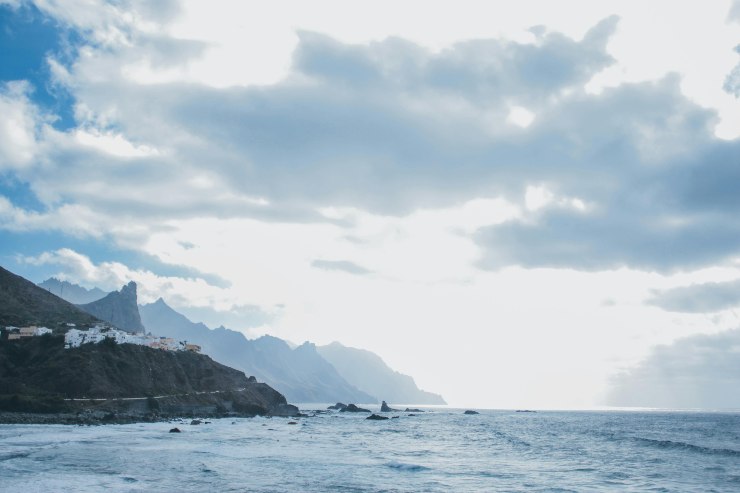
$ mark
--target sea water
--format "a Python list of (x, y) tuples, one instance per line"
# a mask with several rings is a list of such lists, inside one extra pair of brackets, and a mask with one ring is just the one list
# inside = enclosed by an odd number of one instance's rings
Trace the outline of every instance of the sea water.
[[(366, 421), (366, 415), (333, 412), (295, 420), (283, 418), (221, 419), (195, 426), (188, 422), (93, 426), (45, 425), (0, 425), (0, 492), (132, 491), (257, 492), (340, 491), (344, 492), (491, 491), (635, 491), (740, 492), (740, 413), (650, 412), (544, 412), (482, 411), (477, 415), (463, 415), (462, 410), (438, 409), (423, 413), (387, 413), (400, 418), (383, 421)], [(168, 433), (176, 425), (183, 433)]]

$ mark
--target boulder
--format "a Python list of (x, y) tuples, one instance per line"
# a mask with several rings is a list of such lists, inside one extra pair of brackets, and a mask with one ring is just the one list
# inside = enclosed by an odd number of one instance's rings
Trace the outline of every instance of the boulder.
[(370, 413), (371, 411), (367, 409), (361, 408), (357, 406), (354, 404), (349, 404), (344, 408), (340, 409), (340, 412), (363, 412)]
[(346, 409), (347, 407), (347, 405), (340, 402), (338, 402), (335, 405), (331, 406), (330, 406), (326, 409), (333, 410), (337, 410), (341, 411)]
[(479, 412), (471, 410), (467, 410), (463, 413), (467, 415), (475, 415), (480, 414)]
[(370, 420), (387, 420), (390, 418), (383, 416), (381, 416), (376, 414), (372, 414), (365, 419)]
[(381, 412), (398, 412), (398, 410), (392, 408), (387, 405), (386, 401), (382, 401), (381, 410)]
[(181, 433), (181, 430), (178, 428), (176, 427), (169, 430), (169, 433)]
[(422, 409), (412, 408), (406, 408), (404, 412), (407, 412), (422, 413), (426, 411), (420, 410)]
[(279, 404), (272, 407), (269, 412), (269, 415), (273, 416), (286, 417), (294, 417), (300, 414), (299, 410), (296, 406), (289, 404)]
[(203, 422), (201, 420), (195, 419), (191, 421), (190, 425), (199, 425)]

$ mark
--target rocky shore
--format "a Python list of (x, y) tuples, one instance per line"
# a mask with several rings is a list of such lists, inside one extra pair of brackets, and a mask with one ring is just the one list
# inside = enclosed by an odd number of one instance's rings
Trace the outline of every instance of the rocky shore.
[(119, 424), (139, 422), (159, 422), (182, 418), (211, 418), (269, 416), (291, 417), (299, 415), (298, 408), (285, 402), (278, 397), (268, 401), (256, 402), (253, 389), (203, 394), (188, 394), (175, 396), (121, 399), (79, 400), (55, 400), (57, 407), (54, 411), (33, 412), (33, 407), (23, 403), (16, 411), (0, 410), (0, 424)]

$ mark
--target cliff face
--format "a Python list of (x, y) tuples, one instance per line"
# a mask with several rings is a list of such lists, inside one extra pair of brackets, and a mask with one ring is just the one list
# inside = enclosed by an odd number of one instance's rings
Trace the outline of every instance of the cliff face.
[(101, 299), (87, 304), (79, 305), (80, 308), (100, 319), (106, 321), (115, 326), (121, 329), (132, 332), (139, 332), (144, 330), (139, 313), (137, 299), (137, 286), (135, 282), (131, 281), (119, 291), (114, 291)]
[(127, 344), (120, 345), (107, 341), (97, 344), (86, 344), (74, 349), (63, 349), (63, 337), (51, 335), (16, 341), (0, 341), (0, 407), (14, 396), (16, 401), (20, 398), (95, 399), (139, 398), (169, 396), (170, 400), (179, 398), (180, 405), (186, 406), (195, 402), (257, 414), (268, 414), (287, 407), (285, 397), (267, 385), (247, 377), (241, 372), (217, 363), (207, 356), (183, 351), (167, 351)]
[(29, 325), (42, 325), (53, 329), (58, 327), (61, 322), (74, 323), (80, 325), (96, 323), (97, 318), (64, 300), (35, 285), (35, 284), (0, 267), (0, 325), (24, 326)]

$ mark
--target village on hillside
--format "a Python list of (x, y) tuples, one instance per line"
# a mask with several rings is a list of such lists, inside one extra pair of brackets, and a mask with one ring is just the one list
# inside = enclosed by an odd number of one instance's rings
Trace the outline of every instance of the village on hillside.
[[(151, 348), (172, 351), (187, 351), (200, 353), (201, 347), (195, 344), (190, 344), (185, 341), (178, 341), (173, 338), (155, 336), (143, 333), (130, 333), (116, 328), (107, 324), (99, 323), (85, 330), (76, 329), (75, 324), (65, 324), (69, 328), (65, 334), (65, 349), (74, 348), (90, 343), (98, 343), (108, 339), (118, 344), (130, 344), (146, 346)], [(53, 333), (52, 329), (31, 325), (24, 327), (5, 326), (4, 330), (9, 341), (41, 336)]]

